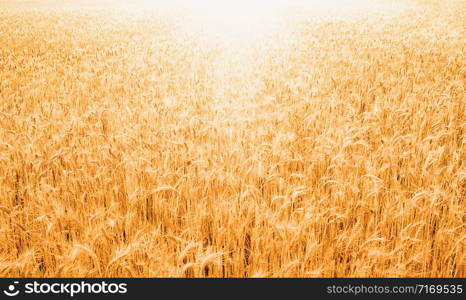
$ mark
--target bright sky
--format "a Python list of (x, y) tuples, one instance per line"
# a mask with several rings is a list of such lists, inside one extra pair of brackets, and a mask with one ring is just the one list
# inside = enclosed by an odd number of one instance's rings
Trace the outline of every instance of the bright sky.
[(168, 0), (139, 0), (134, 1), (121, 1), (129, 7), (137, 7), (147, 9), (185, 9), (203, 15), (214, 15), (219, 17), (234, 18), (248, 18), (261, 17), (276, 13), (282, 10), (291, 8), (298, 9), (304, 9), (308, 11), (321, 12), (329, 11), (338, 12), (345, 12), (371, 10), (381, 8), (386, 8), (390, 2), (396, 5), (400, 4), (400, 0), (299, 0)]
[(184, 23), (188, 27), (194, 30), (200, 29), (204, 32), (214, 32), (225, 35), (233, 34), (240, 35), (247, 39), (261, 32), (270, 31), (286, 13), (291, 19), (300, 16), (325, 15), (333, 17), (358, 13), (387, 12), (400, 9), (403, 0), (131, 0), (121, 0), (120, 7), (129, 10), (155, 11), (163, 13), (167, 11), (183, 12), (186, 16)]

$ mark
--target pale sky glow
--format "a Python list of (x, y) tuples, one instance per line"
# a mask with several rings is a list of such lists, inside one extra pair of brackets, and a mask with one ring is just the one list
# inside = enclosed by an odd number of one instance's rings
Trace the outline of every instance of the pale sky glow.
[(156, 10), (160, 9), (181, 10), (189, 11), (196, 14), (200, 17), (205, 16), (209, 18), (216, 18), (224, 20), (234, 18), (239, 20), (247, 18), (258, 18), (269, 17), (287, 9), (305, 10), (312, 13), (337, 12), (357, 12), (378, 9), (386, 9), (390, 4), (399, 5), (400, 1), (376, 0), (173, 0), (169, 1), (163, 0), (138, 0), (134, 1), (121, 1), (122, 5), (132, 8), (149, 9)]
[(306, 17), (319, 16), (325, 16), (333, 18), (355, 14), (364, 13), (400, 11), (400, 1), (394, 0), (169, 0), (137, 0), (135, 1), (120, 1), (121, 8), (128, 10), (145, 11), (155, 11), (160, 13), (171, 12), (180, 12), (184, 13), (183, 23), (191, 30), (199, 30), (225, 36), (232, 35), (240, 35), (244, 39), (254, 39), (259, 35), (268, 31), (275, 30), (282, 17), (287, 14), (294, 17), (302, 16)]

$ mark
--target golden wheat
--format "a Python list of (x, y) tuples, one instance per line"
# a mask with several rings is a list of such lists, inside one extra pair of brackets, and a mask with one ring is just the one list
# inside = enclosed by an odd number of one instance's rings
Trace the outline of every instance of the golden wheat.
[(307, 277), (466, 276), (466, 127), (465, 1), (411, 1), (412, 7), (398, 14), (388, 13), (364, 14), (348, 18), (294, 18), (284, 29), (240, 46), (222, 40), (206, 42), (179, 25), (182, 20), (150, 12), (119, 11), (73, 6), (44, 6), (10, 1), (0, 4), (0, 268), (1, 276), (172, 277)]

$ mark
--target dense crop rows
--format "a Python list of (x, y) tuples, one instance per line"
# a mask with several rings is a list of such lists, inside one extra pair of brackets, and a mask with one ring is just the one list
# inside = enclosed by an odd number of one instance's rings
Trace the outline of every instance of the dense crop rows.
[(4, 276), (228, 276), (306, 276), (466, 276), (466, 127), (465, 1), (416, 1), (416, 6), (398, 14), (381, 12), (349, 17), (295, 19), (280, 32), (271, 32), (251, 42), (228, 38), (206, 42), (181, 25), (183, 18), (155, 14), (69, 7), (39, 7), (17, 4), (0, 6), (0, 274)]

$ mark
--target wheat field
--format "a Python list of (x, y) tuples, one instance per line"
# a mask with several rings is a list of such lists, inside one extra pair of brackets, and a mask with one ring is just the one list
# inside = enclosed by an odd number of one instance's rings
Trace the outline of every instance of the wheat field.
[(0, 1), (0, 274), (4, 277), (466, 277), (466, 1), (458, 0), (382, 0), (375, 6), (362, 5), (350, 10), (280, 10), (282, 15), (270, 24), (255, 21), (248, 13), (243, 21), (220, 22), (214, 18), (188, 18), (185, 14), (134, 5), (125, 9), (124, 3), (107, 1), (98, 5), (80, 1)]

